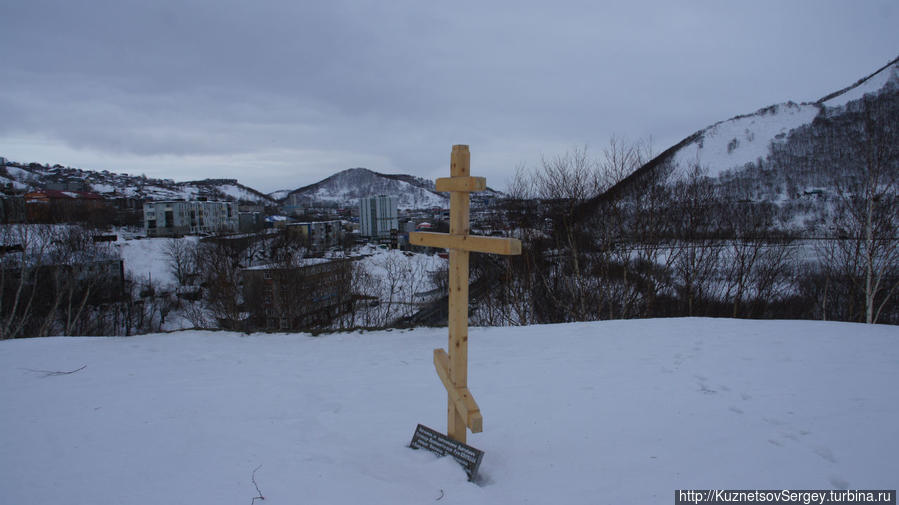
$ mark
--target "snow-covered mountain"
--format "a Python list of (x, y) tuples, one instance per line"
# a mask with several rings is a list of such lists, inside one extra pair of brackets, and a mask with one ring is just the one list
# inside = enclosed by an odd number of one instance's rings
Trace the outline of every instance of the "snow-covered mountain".
[(252, 188), (241, 184), (235, 179), (209, 179), (193, 181), (176, 182), (170, 179), (159, 179), (114, 172), (85, 170), (57, 165), (50, 167), (37, 164), (11, 163), (0, 169), (0, 184), (9, 185), (14, 189), (20, 191), (29, 191), (52, 187), (64, 187), (69, 190), (90, 191), (108, 197), (134, 197), (158, 200), (194, 199), (202, 197), (212, 200), (240, 201), (254, 204), (275, 205), (274, 199)]
[[(448, 195), (436, 192), (434, 182), (420, 177), (402, 174), (383, 174), (363, 168), (353, 168), (342, 171), (316, 183), (293, 190), (281, 190), (266, 194), (239, 183), (236, 179), (211, 179), (177, 182), (170, 179), (159, 179), (113, 172), (85, 170), (59, 165), (50, 166), (33, 163), (8, 162), (0, 168), (0, 184), (16, 191), (30, 191), (53, 187), (76, 191), (91, 191), (107, 197), (136, 197), (155, 200), (188, 200), (202, 197), (212, 200), (227, 200), (266, 205), (276, 205), (280, 203), (325, 203), (343, 206), (355, 206), (361, 197), (383, 194), (398, 196), (400, 208), (419, 209), (448, 206)], [(477, 194), (481, 197), (494, 197), (502, 194), (489, 188), (484, 192)]]
[(668, 171), (667, 176), (675, 180), (684, 176), (698, 166), (701, 171), (712, 177), (718, 177), (729, 172), (739, 171), (749, 166), (758, 167), (767, 161), (774, 150), (790, 141), (791, 133), (802, 127), (812, 125), (816, 118), (837, 116), (849, 110), (848, 105), (867, 96), (887, 96), (895, 103), (895, 97), (899, 97), (899, 57), (875, 72), (851, 85), (813, 102), (795, 103), (791, 101), (763, 108), (751, 114), (741, 115), (714, 124), (696, 132), (662, 153), (613, 188), (613, 193), (659, 171)]
[[(398, 196), (398, 207), (402, 209), (423, 209), (435, 207), (447, 208), (449, 201), (448, 193), (436, 193), (434, 181), (410, 175), (400, 174), (383, 174), (364, 168), (352, 168), (340, 172), (318, 182), (286, 193), (282, 191), (271, 193), (272, 198), (279, 194), (278, 200), (308, 203), (320, 202), (335, 203), (340, 206), (356, 206), (359, 198), (384, 194)], [(501, 196), (501, 193), (488, 187), (486, 191), (477, 193), (477, 198)]]
[(383, 194), (397, 196), (399, 208), (416, 209), (435, 207), (447, 207), (448, 197), (435, 191), (433, 181), (408, 175), (378, 173), (365, 168), (351, 168), (340, 172), (316, 183), (293, 190), (283, 198), (298, 202), (320, 202), (335, 203), (341, 206), (349, 206), (356, 205), (359, 198)]
[(266, 195), (273, 200), (277, 201), (286, 199), (286, 197), (290, 194), (291, 190), (285, 189), (277, 190)]

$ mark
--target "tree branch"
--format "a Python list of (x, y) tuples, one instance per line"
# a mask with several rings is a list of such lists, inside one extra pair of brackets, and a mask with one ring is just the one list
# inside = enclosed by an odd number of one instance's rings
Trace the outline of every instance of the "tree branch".
[(256, 500), (266, 500), (262, 493), (255, 479), (255, 475), (258, 470), (262, 467), (261, 463), (252, 473), (251, 479), (257, 492), (258, 496), (252, 497), (251, 505), (255, 505), (254, 504)]
[(39, 373), (44, 374), (43, 377), (66, 375), (73, 374), (82, 370), (87, 367), (84, 365), (79, 368), (73, 370), (67, 371), (35, 370), (37, 369), (24, 368), (24, 370), (35, 373)]

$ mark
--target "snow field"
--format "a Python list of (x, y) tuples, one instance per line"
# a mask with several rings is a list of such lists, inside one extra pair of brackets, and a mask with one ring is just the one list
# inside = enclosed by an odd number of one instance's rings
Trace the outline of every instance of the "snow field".
[[(138, 240), (124, 240), (120, 237), (116, 244), (121, 253), (125, 269), (135, 281), (146, 281), (151, 278), (154, 282), (158, 282), (163, 286), (177, 286), (177, 281), (168, 264), (169, 261), (165, 251), (170, 238), (149, 238)], [(189, 236), (177, 240), (186, 240), (195, 243), (200, 239), (194, 236)]]
[[(446, 394), (432, 366), (432, 349), (446, 346), (446, 329), (352, 333), (319, 336), (188, 331), (132, 337), (32, 339), (0, 342), (0, 482), (6, 503), (238, 503), (256, 496), (252, 472), (268, 503), (429, 503), (442, 496), (439, 503), (665, 503), (678, 488), (797, 489), (832, 488), (896, 488), (899, 434), (899, 331), (897, 327), (799, 321), (743, 321), (723, 319), (661, 319), (505, 328), (471, 328), (468, 383), (484, 414), (484, 433), (469, 436), (469, 444), (486, 451), (479, 485), (468, 483), (461, 468), (449, 459), (406, 448), (417, 422), (445, 431)], [(43, 371), (72, 371), (84, 365), (83, 371), (49, 377)]]
[(688, 175), (693, 165), (698, 164), (703, 170), (708, 169), (708, 176), (717, 177), (725, 170), (742, 168), (748, 163), (754, 163), (759, 159), (766, 159), (770, 153), (770, 146), (772, 142), (778, 141), (777, 136), (783, 134), (782, 141), (791, 130), (812, 122), (819, 111), (818, 107), (812, 104), (804, 104), (800, 105), (790, 103), (773, 106), (771, 110), (728, 120), (716, 124), (706, 129), (701, 140), (692, 143), (680, 150), (674, 155), (673, 162), (680, 177)]

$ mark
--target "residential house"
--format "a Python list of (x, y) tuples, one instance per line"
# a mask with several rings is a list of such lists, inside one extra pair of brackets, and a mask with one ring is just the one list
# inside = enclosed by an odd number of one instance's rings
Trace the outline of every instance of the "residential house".
[(327, 326), (337, 317), (352, 308), (354, 298), (351, 292), (352, 265), (350, 260), (327, 260), (306, 258), (301, 265), (293, 266), (267, 265), (247, 268), (241, 271), (241, 281), (244, 298), (247, 302), (246, 311), (249, 315), (248, 322), (252, 329), (283, 330), (302, 330)]
[(286, 230), (299, 238), (308, 245), (309, 248), (316, 251), (323, 251), (329, 248), (339, 245), (343, 237), (343, 230), (341, 221), (336, 220), (330, 221), (309, 222), (301, 223), (289, 223), (285, 225)]
[(62, 191), (45, 189), (40, 191), (31, 192), (24, 195), (27, 221), (33, 223), (89, 222), (104, 222), (108, 217), (106, 202), (101, 196), (94, 193), (78, 191)]

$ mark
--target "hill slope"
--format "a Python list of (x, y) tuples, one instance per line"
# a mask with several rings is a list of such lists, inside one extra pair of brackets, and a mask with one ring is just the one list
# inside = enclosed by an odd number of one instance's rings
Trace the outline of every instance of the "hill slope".
[[(751, 114), (742, 115), (720, 122), (698, 131), (668, 149), (613, 187), (604, 198), (617, 194), (647, 178), (660, 176), (671, 181), (682, 178), (698, 166), (704, 174), (713, 177), (738, 173), (746, 169), (761, 168), (768, 162), (773, 151), (780, 149), (791, 141), (791, 134), (803, 127), (812, 127), (817, 118), (838, 116), (852, 109), (846, 106), (867, 96), (885, 102), (887, 107), (895, 107), (899, 100), (899, 57), (888, 64), (850, 86), (828, 95), (814, 102), (802, 103), (787, 102), (763, 108)], [(791, 197), (782, 191), (773, 199)], [(805, 187), (796, 188), (802, 190), (814, 186), (810, 183)]]
[(305, 202), (327, 202), (345, 206), (356, 205), (359, 198), (382, 194), (397, 196), (399, 208), (447, 207), (449, 198), (434, 191), (434, 183), (428, 180), (407, 175), (392, 175), (375, 172), (365, 168), (351, 168), (337, 173), (319, 182), (292, 191), (284, 198)]
[(446, 345), (446, 329), (338, 334), (324, 336), (216, 333), (193, 331), (123, 338), (49, 338), (0, 342), (0, 455), (0, 484), (8, 503), (248, 503), (261, 492), (267, 503), (567, 503), (666, 503), (676, 488), (895, 489), (895, 456), (899, 448), (899, 331), (896, 327), (817, 322), (704, 319), (663, 319), (506, 328), (472, 328), (469, 384), (484, 414), (484, 433), (469, 436), (469, 443), (485, 451), (480, 485), (470, 484), (455, 462), (406, 448), (417, 422), (445, 430), (445, 392), (432, 366), (432, 349)]
[(198, 197), (204, 197), (211, 200), (229, 200), (266, 205), (275, 205), (274, 199), (252, 188), (241, 184), (235, 179), (209, 179), (193, 181), (176, 182), (170, 179), (159, 179), (105, 171), (99, 172), (56, 165), (52, 167), (44, 166), (33, 164), (11, 164), (0, 171), (0, 183), (10, 183), (16, 189), (22, 191), (31, 191), (40, 189), (49, 184), (86, 184), (86, 190), (110, 197), (116, 196), (145, 198), (155, 200), (194, 199)]

